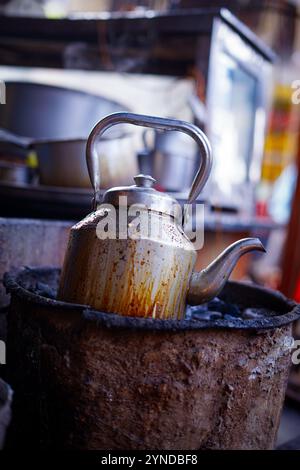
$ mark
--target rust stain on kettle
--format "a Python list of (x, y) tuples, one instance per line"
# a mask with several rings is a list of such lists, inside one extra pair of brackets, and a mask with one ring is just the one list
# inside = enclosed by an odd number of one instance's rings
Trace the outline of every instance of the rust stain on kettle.
[(85, 220), (72, 228), (59, 291), (59, 297), (70, 302), (85, 303), (99, 310), (130, 316), (145, 317), (162, 319), (173, 318), (180, 319), (184, 315), (187, 291), (193, 266), (195, 262), (195, 253), (188, 240), (182, 237), (181, 233), (176, 234), (176, 227), (171, 230), (169, 225), (174, 223), (168, 218), (164, 221), (162, 237), (158, 242), (152, 239), (100, 240), (94, 236), (96, 217), (92, 215)]

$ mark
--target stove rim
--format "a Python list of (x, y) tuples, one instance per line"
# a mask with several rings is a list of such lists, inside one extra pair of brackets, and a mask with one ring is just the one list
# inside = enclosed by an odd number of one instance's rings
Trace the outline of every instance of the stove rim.
[[(42, 296), (27, 289), (20, 284), (19, 278), (27, 274), (31, 274), (36, 276), (50, 273), (58, 273), (62, 270), (60, 268), (44, 266), (46, 267), (25, 267), (18, 269), (14, 269), (4, 274), (3, 279), (3, 283), (6, 288), (7, 292), (15, 295), (22, 300), (51, 309), (55, 309), (59, 308), (68, 311), (75, 311), (82, 314), (84, 320), (91, 322), (96, 322), (97, 326), (103, 326), (109, 329), (115, 328), (132, 330), (163, 331), (172, 331), (177, 332), (181, 331), (213, 329), (222, 330), (237, 330), (250, 331), (273, 330), (277, 328), (285, 326), (295, 321), (300, 319), (300, 305), (284, 296), (282, 293), (266, 288), (237, 281), (228, 281), (224, 290), (234, 288), (244, 290), (254, 294), (270, 298), (275, 301), (285, 305), (285, 309), (289, 309), (287, 312), (265, 318), (248, 320), (237, 318), (236, 321), (224, 319), (214, 320), (200, 320), (196, 319), (182, 320), (172, 320), (125, 316), (113, 313), (108, 313), (96, 310), (87, 305), (67, 302), (49, 298)], [(275, 311), (270, 308), (270, 311)]]

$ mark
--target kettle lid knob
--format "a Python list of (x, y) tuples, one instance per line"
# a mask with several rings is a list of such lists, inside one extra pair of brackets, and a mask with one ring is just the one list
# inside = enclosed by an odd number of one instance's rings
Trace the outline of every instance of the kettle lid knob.
[(137, 187), (139, 187), (152, 188), (152, 187), (156, 181), (153, 177), (149, 175), (140, 174), (136, 176), (135, 175), (134, 180), (135, 182)]

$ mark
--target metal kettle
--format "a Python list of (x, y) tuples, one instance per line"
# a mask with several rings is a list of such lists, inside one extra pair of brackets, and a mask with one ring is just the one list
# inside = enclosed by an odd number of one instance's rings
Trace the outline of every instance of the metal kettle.
[[(90, 305), (97, 310), (131, 316), (165, 319), (180, 319), (184, 317), (186, 303), (193, 304), (200, 304), (211, 299), (220, 292), (238, 260), (243, 254), (253, 250), (265, 251), (259, 239), (251, 238), (240, 240), (229, 247), (202, 272), (192, 273), (196, 260), (196, 252), (193, 245), (181, 227), (181, 217), (177, 201), (167, 194), (157, 191), (152, 187), (154, 179), (147, 175), (139, 175), (135, 177), (135, 185), (108, 189), (101, 199), (99, 166), (97, 160), (96, 142), (108, 128), (120, 123), (125, 123), (165, 130), (181, 131), (193, 138), (199, 146), (201, 163), (190, 190), (188, 202), (194, 202), (207, 181), (212, 163), (210, 145), (204, 133), (195, 126), (183, 121), (126, 113), (115, 113), (104, 118), (94, 127), (87, 141), (87, 162), (89, 173), (94, 190), (93, 212), (84, 219), (72, 227), (63, 267), (58, 296), (59, 300)], [(146, 228), (149, 221), (153, 230), (144, 234), (140, 227), (135, 226), (135, 215), (131, 213), (129, 208), (135, 206), (146, 219)], [(124, 211), (127, 216), (125, 229), (121, 227), (120, 216)], [(103, 231), (108, 213), (113, 223)]]

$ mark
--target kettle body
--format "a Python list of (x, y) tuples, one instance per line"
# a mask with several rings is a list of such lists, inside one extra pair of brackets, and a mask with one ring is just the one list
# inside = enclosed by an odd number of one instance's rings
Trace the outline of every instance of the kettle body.
[(144, 235), (139, 232), (126, 239), (114, 239), (109, 237), (100, 240), (96, 235), (97, 227), (102, 216), (101, 211), (98, 211), (72, 227), (61, 280), (59, 297), (69, 302), (87, 304), (98, 310), (130, 316), (165, 319), (169, 318), (178, 319), (183, 318), (185, 309), (187, 293), (192, 271), (196, 260), (196, 253), (192, 244), (185, 235), (181, 228), (169, 217), (155, 212), (151, 213), (151, 226), (160, 233), (159, 239), (151, 234)]

